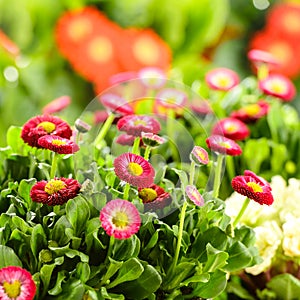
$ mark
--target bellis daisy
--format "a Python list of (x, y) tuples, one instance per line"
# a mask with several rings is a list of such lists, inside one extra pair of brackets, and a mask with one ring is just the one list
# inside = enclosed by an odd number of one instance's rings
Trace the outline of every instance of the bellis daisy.
[(20, 267), (14, 266), (8, 266), (0, 269), (0, 299), (5, 300), (31, 300), (34, 298), (36, 291), (36, 286), (34, 282), (30, 273), (26, 270)]
[(30, 146), (35, 147), (42, 148), (38, 143), (39, 138), (46, 135), (53, 135), (68, 139), (72, 136), (72, 131), (70, 127), (66, 122), (59, 118), (55, 116), (47, 115), (40, 115), (42, 116), (37, 116), (31, 119), (25, 123), (22, 129), (21, 136), (25, 143), (29, 144)]
[(187, 185), (185, 190), (186, 194), (191, 201), (196, 205), (199, 206), (203, 206), (204, 204), (204, 200), (202, 196), (194, 185)]
[(209, 163), (209, 159), (207, 151), (203, 148), (199, 146), (194, 146), (194, 147), (191, 152), (190, 157), (190, 159), (196, 163), (196, 164), (201, 165), (205, 165)]
[(180, 107), (184, 107), (187, 101), (187, 96), (185, 92), (172, 88), (166, 88), (168, 89), (164, 89), (157, 93), (156, 98), (156, 102), (163, 107), (172, 109)]
[(52, 135), (46, 135), (38, 139), (38, 145), (42, 148), (48, 149), (57, 153), (62, 154), (70, 154), (78, 151), (79, 150), (79, 146), (75, 143), (68, 139), (62, 138), (58, 136)]
[(134, 234), (138, 232), (141, 223), (141, 219), (138, 211), (136, 207), (130, 202), (126, 200), (119, 199), (115, 199), (108, 202), (103, 208), (100, 213), (100, 217), (101, 225), (107, 234), (114, 237), (118, 239), (125, 239), (130, 238)]
[(38, 182), (31, 188), (30, 195), (32, 201), (45, 204), (50, 206), (57, 205), (61, 205), (65, 203), (70, 199), (75, 198), (79, 192), (81, 187), (78, 181), (74, 179), (70, 179), (61, 177), (63, 178), (55, 178), (47, 182), (47, 181), (43, 180)]
[(205, 77), (205, 80), (208, 85), (211, 89), (218, 90), (228, 91), (239, 83), (239, 77), (235, 71), (225, 68), (217, 68), (208, 72)]
[(104, 105), (104, 107), (113, 113), (115, 113), (123, 115), (130, 115), (134, 113), (133, 109), (124, 98), (123, 98), (118, 95), (110, 93), (106, 93), (108, 94), (104, 94), (99, 97), (100, 102)]
[(155, 172), (151, 164), (141, 156), (131, 153), (127, 152), (120, 155), (114, 161), (114, 166), (116, 175), (122, 180), (134, 186), (141, 187), (148, 187), (153, 183)]
[(158, 89), (163, 87), (166, 82), (166, 75), (164, 71), (159, 68), (151, 67), (145, 67), (138, 72), (138, 77), (144, 86), (151, 89)]
[(206, 139), (206, 143), (209, 148), (213, 151), (218, 153), (231, 155), (232, 156), (236, 156), (241, 154), (242, 150), (240, 146), (234, 141), (230, 139), (220, 135), (212, 135)]
[(71, 98), (68, 96), (62, 96), (60, 97), (55, 99), (43, 107), (42, 112), (43, 110), (43, 114), (51, 114), (56, 113), (61, 111), (70, 105), (71, 101)]
[(148, 132), (142, 132), (141, 134), (142, 140), (145, 146), (146, 145), (152, 147), (156, 147), (166, 142), (166, 139), (162, 137), (152, 133)]

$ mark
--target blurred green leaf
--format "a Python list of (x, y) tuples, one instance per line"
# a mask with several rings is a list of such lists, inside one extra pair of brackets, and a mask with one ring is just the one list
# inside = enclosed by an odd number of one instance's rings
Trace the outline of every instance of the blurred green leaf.
[(0, 245), (0, 269), (4, 267), (13, 266), (18, 266), (22, 267), (22, 263), (12, 248), (2, 245)]

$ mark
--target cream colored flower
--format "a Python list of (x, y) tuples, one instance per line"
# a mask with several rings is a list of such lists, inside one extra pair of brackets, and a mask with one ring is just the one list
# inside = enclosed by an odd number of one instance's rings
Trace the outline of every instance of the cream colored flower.
[(300, 255), (300, 218), (297, 218), (290, 214), (291, 215), (286, 215), (287, 219), (287, 221), (283, 224), (282, 229), (283, 227), (283, 242), (282, 247), (284, 251), (284, 254), (291, 257), (299, 257)]
[(267, 221), (261, 226), (254, 228), (256, 236), (256, 240), (255, 244), (259, 251), (260, 256), (263, 260), (261, 263), (249, 268), (246, 268), (246, 272), (247, 272), (253, 275), (257, 275), (265, 271), (270, 267), (275, 256), (277, 250), (281, 243), (282, 235), (281, 230), (278, 225), (275, 221)]

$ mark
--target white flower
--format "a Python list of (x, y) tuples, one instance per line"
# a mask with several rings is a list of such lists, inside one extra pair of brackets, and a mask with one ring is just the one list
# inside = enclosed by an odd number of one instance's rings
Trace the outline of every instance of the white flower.
[(286, 215), (287, 219), (287, 221), (283, 224), (282, 229), (283, 227), (283, 240), (282, 247), (284, 251), (284, 254), (291, 257), (299, 257), (300, 255), (300, 218), (297, 218), (290, 214), (291, 215)]
[(253, 275), (257, 275), (267, 270), (272, 264), (273, 259), (275, 256), (277, 250), (281, 243), (282, 236), (282, 232), (278, 225), (275, 221), (267, 221), (261, 226), (254, 228), (256, 236), (256, 240), (255, 244), (259, 251), (260, 256), (263, 260), (262, 263), (256, 265), (246, 269), (246, 273), (247, 272)]

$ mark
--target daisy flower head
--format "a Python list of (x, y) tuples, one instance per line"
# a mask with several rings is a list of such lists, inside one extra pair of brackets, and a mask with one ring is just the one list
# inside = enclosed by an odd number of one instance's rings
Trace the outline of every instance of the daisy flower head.
[(51, 114), (56, 113), (61, 111), (70, 105), (71, 101), (71, 98), (68, 96), (62, 96), (60, 97), (55, 99), (51, 101), (51, 102), (44, 106), (42, 110), (43, 114)]
[(204, 199), (197, 189), (194, 185), (187, 185), (185, 190), (186, 194), (188, 197), (196, 206), (200, 206), (200, 207), (204, 205)]
[(0, 269), (0, 299), (7, 300), (33, 300), (36, 292), (36, 286), (34, 281), (30, 273), (26, 270), (20, 267), (16, 266), (8, 266)]
[(238, 74), (232, 70), (227, 68), (215, 68), (207, 73), (205, 77), (205, 80), (209, 87), (214, 90), (228, 91), (234, 87), (239, 84), (240, 80)]
[(31, 188), (30, 195), (32, 201), (45, 204), (51, 206), (57, 205), (61, 205), (65, 203), (69, 200), (75, 198), (79, 192), (81, 187), (78, 181), (74, 179), (66, 178), (55, 178), (48, 181), (43, 180), (38, 182)]
[(79, 150), (79, 146), (75, 143), (68, 139), (53, 135), (46, 135), (39, 138), (38, 143), (39, 147), (41, 148), (48, 149), (54, 152), (61, 154), (71, 154), (76, 152)]
[(267, 64), (271, 66), (275, 66), (280, 65), (280, 61), (271, 53), (270, 52), (258, 49), (251, 49), (247, 54), (248, 59), (252, 62), (257, 66), (261, 64)]
[(125, 83), (128, 81), (132, 80), (137, 78), (137, 73), (133, 71), (127, 71), (123, 72), (120, 72), (112, 75), (109, 79), (110, 84), (113, 85)]
[(155, 119), (152, 117), (145, 115), (127, 115), (118, 120), (117, 124), (117, 128), (121, 131), (125, 131), (127, 134), (137, 136), (141, 136), (142, 131), (143, 132), (149, 132), (155, 134), (156, 134), (160, 131), (161, 127), (160, 123)]
[(166, 74), (162, 69), (155, 67), (146, 67), (141, 69), (138, 73), (138, 77), (142, 83), (146, 88), (154, 89), (158, 89), (163, 87), (165, 85), (167, 78), (166, 79)]
[(144, 146), (145, 145), (152, 147), (156, 147), (166, 142), (166, 139), (162, 137), (157, 135), (150, 132), (142, 132), (141, 135)]
[(250, 123), (255, 122), (263, 117), (268, 114), (269, 109), (270, 107), (269, 103), (263, 100), (260, 100), (256, 103), (250, 104), (243, 107), (236, 111), (233, 111), (230, 115), (230, 117), (241, 120), (242, 122), (246, 123)]
[(138, 194), (139, 198), (141, 198), (143, 202), (145, 210), (151, 210), (162, 209), (167, 206), (171, 203), (171, 198), (170, 194), (166, 192), (163, 188), (155, 184), (153, 184), (148, 187), (138, 189)]
[(140, 227), (141, 223), (141, 219), (138, 211), (136, 207), (130, 202), (126, 200), (119, 199), (115, 199), (108, 202), (102, 209), (100, 213), (100, 217), (101, 225), (107, 234), (114, 237), (118, 239), (125, 239), (130, 238), (133, 234), (137, 233)]
[(266, 79), (259, 81), (259, 88), (261, 89), (264, 94), (273, 96), (278, 98), (282, 100), (283, 101), (288, 102), (290, 101), (295, 97), (296, 93), (296, 89), (292, 81), (288, 78), (287, 77), (280, 74), (270, 74)]
[(25, 123), (22, 129), (21, 136), (25, 143), (33, 147), (42, 148), (38, 143), (39, 138), (46, 135), (53, 135), (68, 139), (72, 136), (72, 131), (69, 125), (64, 121), (58, 117), (49, 115), (41, 115), (32, 118)]
[(107, 110), (113, 112), (111, 113), (116, 113), (122, 115), (130, 115), (134, 113), (133, 109), (125, 99), (120, 96), (116, 94), (108, 93), (102, 94), (99, 98), (100, 101)]
[(186, 105), (187, 101), (188, 98), (186, 93), (180, 90), (173, 88), (167, 88), (158, 92), (156, 96), (156, 101), (157, 103), (165, 108), (170, 109), (174, 109), (179, 107), (183, 107)]
[(257, 202), (262, 205), (264, 204), (271, 205), (274, 201), (272, 193), (272, 189), (269, 183), (264, 179), (258, 176), (254, 173), (252, 171), (246, 170), (243, 175), (240, 175), (233, 178), (231, 184), (233, 188), (236, 192), (248, 197), (248, 198), (253, 200)]
[(224, 136), (233, 140), (243, 140), (247, 138), (250, 134), (250, 132), (246, 124), (239, 120), (231, 117), (229, 117), (221, 120), (217, 122), (214, 126), (212, 130), (212, 134), (215, 135), (224, 135)]
[(75, 124), (74, 124), (76, 129), (77, 129), (78, 132), (84, 133), (88, 132), (91, 128), (91, 125), (90, 125), (84, 121), (80, 119), (76, 119)]
[(194, 146), (191, 152), (190, 156), (190, 160), (195, 162), (198, 165), (206, 165), (209, 163), (209, 159), (207, 151), (203, 148), (199, 146)]
[(120, 135), (115, 139), (115, 142), (121, 145), (132, 146), (134, 143), (136, 137), (132, 135), (129, 135), (125, 133)]
[(242, 150), (240, 146), (234, 141), (233, 140), (220, 135), (212, 135), (206, 139), (206, 143), (209, 148), (213, 151), (220, 154), (225, 154), (233, 156), (237, 156), (242, 154)]
[(141, 156), (128, 152), (122, 154), (116, 158), (115, 157), (114, 163), (114, 167), (116, 175), (122, 180), (134, 186), (142, 188), (147, 187), (153, 184), (155, 172), (151, 164)]

